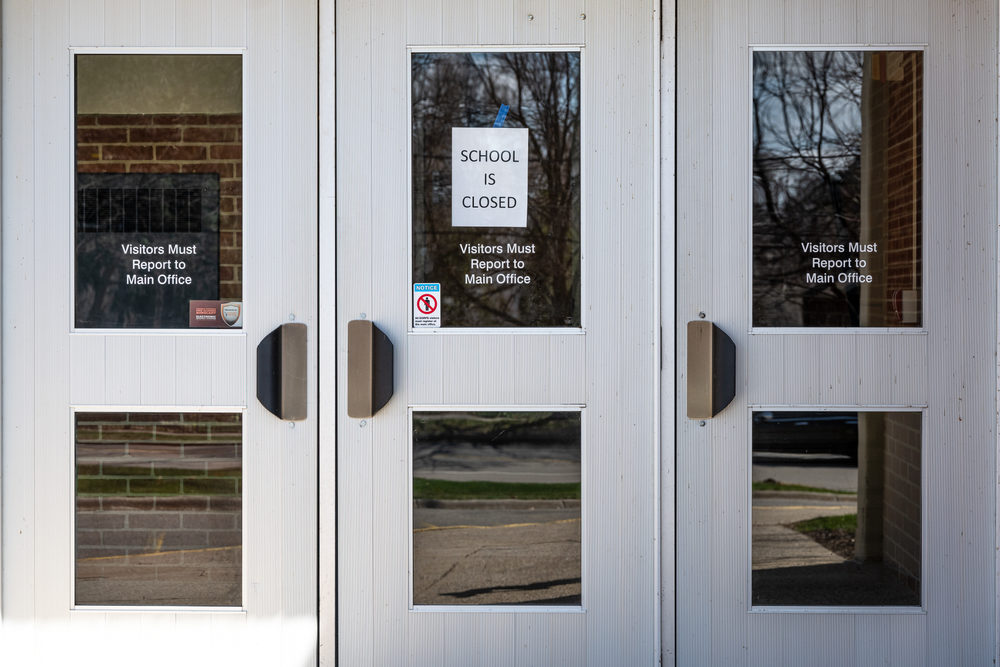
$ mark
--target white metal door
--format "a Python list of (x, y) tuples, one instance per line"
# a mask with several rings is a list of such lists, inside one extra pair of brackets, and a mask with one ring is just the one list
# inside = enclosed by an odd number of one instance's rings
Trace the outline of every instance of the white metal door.
[[(316, 661), (317, 269), (317, 40), (315, 3), (142, 1), (4, 2), (3, 358), (3, 655), (27, 664), (124, 664), (140, 653), (153, 664), (220, 662), (311, 665)], [(73, 313), (81, 254), (74, 250), (78, 176), (85, 171), (209, 172), (222, 192), (214, 217), (220, 283), (237, 281), (241, 288), (208, 292), (207, 299), (231, 299), (244, 325), (234, 330), (188, 329), (186, 303), (181, 326), (168, 329), (81, 326)], [(225, 57), (236, 63), (235, 105), (226, 116), (177, 106), (170, 117), (83, 110), (83, 62), (129, 55), (150, 59)], [(258, 344), (276, 327), (292, 321), (306, 325), (308, 334), (303, 370), (308, 388), (305, 421), (281, 421), (257, 401)], [(117, 419), (119, 435), (141, 431), (144, 437), (118, 437), (122, 466), (141, 458), (138, 439), (155, 440), (143, 420), (169, 433), (199, 432), (206, 452), (216, 431), (237, 461), (166, 464), (156, 456), (181, 456), (179, 448), (147, 442), (143, 483), (82, 460), (83, 424), (103, 422), (106, 436)], [(94, 589), (83, 572), (127, 559), (139, 570), (152, 571), (152, 562), (197, 562), (196, 571), (185, 570), (185, 593), (172, 601), (159, 582)], [(117, 104), (144, 103), (159, 79), (103, 74), (104, 88), (119, 92)], [(212, 563), (224, 558), (229, 564), (226, 596), (202, 594), (215, 589)], [(193, 511), (190, 495), (212, 510), (224, 486), (228, 515)], [(121, 492), (114, 503), (94, 483), (99, 476)], [(200, 546), (169, 547), (188, 528)], [(143, 523), (151, 531), (127, 535)], [(132, 505), (151, 510), (141, 517)]]
[[(995, 574), (994, 570), (996, 339), (996, 4), (919, 2), (891, 8), (880, 2), (789, 3), (681, 2), (678, 7), (678, 217), (677, 663), (705, 665), (778, 664), (977, 664), (991, 661), (995, 650)], [(922, 259), (923, 273), (887, 300), (893, 324), (803, 328), (803, 322), (773, 327), (754, 320), (761, 302), (754, 276), (770, 265), (752, 263), (763, 247), (756, 236), (755, 203), (766, 198), (759, 157), (769, 150), (766, 125), (780, 123), (764, 106), (777, 93), (762, 83), (761, 62), (797, 62), (815, 64), (835, 51), (857, 66), (862, 153), (869, 156), (875, 85), (923, 76), (922, 110), (910, 110), (910, 161), (923, 161), (922, 175), (907, 175), (913, 236), (910, 267)], [(818, 432), (821, 416), (862, 430), (880, 413), (913, 426), (922, 448), (913, 460), (911, 483), (920, 486), (914, 505), (918, 578), (908, 602), (808, 602), (808, 595), (824, 582), (816, 575), (791, 593), (799, 602), (760, 603), (758, 538), (768, 530), (804, 544), (826, 569), (843, 560), (765, 515), (838, 504), (857, 507), (857, 549), (862, 549), (861, 523), (867, 507), (864, 450), (859, 450), (858, 494), (823, 495), (840, 482), (797, 482), (805, 488), (765, 492), (755, 476), (766, 427), (790, 411), (802, 429)], [(735, 400), (714, 418), (687, 418), (687, 320), (712, 320), (736, 342)], [(831, 244), (795, 249), (823, 273), (823, 260), (847, 257)], [(862, 161), (862, 208), (872, 197), (871, 165)], [(823, 162), (814, 151), (796, 157), (801, 174)], [(837, 236), (809, 237), (801, 225), (802, 239), (785, 238), (787, 244), (832, 242)], [(913, 291), (923, 289), (923, 320), (912, 314)], [(870, 248), (850, 257), (873, 263), (878, 253)], [(860, 215), (863, 235), (875, 215), (865, 208)], [(768, 482), (787, 482), (773, 465)], [(787, 212), (787, 200), (762, 203)], [(793, 131), (782, 140), (793, 146)]]
[[(340, 2), (336, 6), (337, 389), (337, 629), (324, 625), (321, 642), (332, 654), (335, 631), (340, 663), (353, 665), (444, 664), (656, 664), (658, 659), (657, 258), (657, 118), (658, 6), (553, 1), (536, 9), (519, 3)], [(419, 328), (410, 308), (430, 314), (441, 297), (446, 319), (456, 312), (443, 291), (424, 303), (416, 300), (411, 269), (411, 216), (422, 203), (412, 194), (411, 143), (416, 146), (415, 97), (429, 93), (412, 82), (411, 69), (466, 53), (472, 63), (510, 53), (579, 62), (581, 171), (582, 305), (579, 327)], [(582, 434), (581, 489), (576, 602), (530, 606), (496, 602), (469, 605), (425, 603), (413, 581), (427, 565), (411, 546), (423, 534), (413, 497), (415, 422), (442, 413), (564, 413)], [(386, 406), (367, 419), (347, 416), (349, 367), (347, 322), (366, 319), (385, 332), (394, 346), (394, 394)], [(450, 130), (427, 151), (450, 156)], [(334, 605), (333, 582), (326, 582), (322, 593), (325, 604)], [(323, 465), (324, 485), (334, 483), (331, 471)], [(449, 87), (446, 79), (437, 79), (431, 91)], [(453, 183), (447, 173), (427, 183)], [(509, 102), (514, 119), (518, 101)], [(327, 99), (328, 118), (335, 100)]]

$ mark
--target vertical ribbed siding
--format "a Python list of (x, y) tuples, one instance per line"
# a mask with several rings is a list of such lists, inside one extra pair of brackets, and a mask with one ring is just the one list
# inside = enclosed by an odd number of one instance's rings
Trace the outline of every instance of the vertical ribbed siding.
[[(340, 420), (340, 540), (340, 653), (343, 664), (382, 664), (399, 660), (419, 664), (652, 664), (656, 657), (654, 540), (658, 513), (652, 502), (655, 410), (654, 236), (655, 226), (655, 11), (610, 5), (588, 9), (578, 0), (478, 2), (418, 0), (380, 3), (371, 15), (354, 3), (338, 3), (338, 145), (339, 163), (353, 165), (338, 181), (339, 310), (351, 319), (363, 314), (384, 325), (396, 345), (396, 392), (393, 401), (362, 428), (358, 420)], [(411, 195), (407, 178), (410, 110), (406, 105), (409, 65), (404, 46), (535, 44), (582, 44), (586, 38), (583, 60), (584, 293), (589, 303), (602, 305), (585, 315), (586, 333), (408, 333), (407, 249), (411, 223), (402, 207)], [(459, 405), (477, 406), (584, 406), (584, 612), (408, 612), (406, 606), (410, 583), (402, 564), (408, 563), (409, 449), (407, 406)]]
[(69, 360), (65, 336), (69, 304), (63, 296), (70, 281), (68, 264), (52, 259), (67, 257), (70, 240), (67, 228), (56, 223), (67, 218), (66, 198), (73, 186), (68, 170), (55, 167), (65, 165), (69, 157), (66, 143), (52, 140), (72, 136), (63, 96), (51, 94), (46, 86), (65, 80), (67, 65), (65, 46), (69, 31), (67, 2), (57, 2), (46, 8), (36, 6), (35, 24), (33, 124), (35, 154), (33, 224), (28, 237), (33, 239), (35, 280), (28, 291), (34, 302), (32, 309), (16, 318), (28, 320), (36, 338), (33, 359), (26, 353), (24, 361), (33, 365), (32, 371), (40, 380), (34, 384), (33, 409), (34, 443), (22, 441), (21, 446), (34, 447), (34, 472), (23, 471), (18, 474), (33, 474), (36, 482), (33, 520), (40, 529), (34, 547), (34, 611), (37, 618), (64, 618), (69, 575), (67, 566), (72, 519), (68, 510), (72, 502), (73, 485), (65, 478), (66, 462), (71, 459), (71, 439), (67, 416), (68, 386), (64, 379)]
[[(5, 392), (4, 405), (21, 423), (5, 420), (4, 447), (5, 473), (22, 484), (5, 490), (5, 500), (14, 496), (25, 525), (5, 524), (25, 532), (19, 542), (5, 539), (5, 576), (4, 603), (11, 617), (48, 625), (64, 620), (114, 641), (104, 642), (108, 662), (120, 661), (132, 640), (158, 646), (162, 659), (210, 633), (235, 633), (264, 616), (283, 619), (258, 636), (276, 656), (272, 664), (302, 656), (301, 643), (281, 645), (295, 619), (315, 617), (315, 419), (291, 431), (254, 404), (247, 407), (248, 435), (258, 446), (248, 453), (247, 508), (247, 579), (266, 585), (248, 585), (244, 601), (248, 614), (175, 614), (135, 612), (69, 614), (72, 501), (70, 406), (247, 406), (248, 379), (255, 369), (245, 340), (255, 340), (293, 311), (315, 331), (315, 177), (315, 7), (304, 3), (254, 3), (255, 18), (250, 19), (245, 0), (90, 0), (50, 2), (5, 3), (4, 61), (20, 84), (4, 88), (18, 102), (3, 113), (14, 115), (17, 134), (4, 139), (4, 163), (19, 174), (16, 188), (5, 178), (4, 193), (16, 193), (17, 204), (5, 204), (4, 235), (13, 233), (18, 241), (4, 246), (5, 258), (14, 258), (24, 282), (5, 275), (5, 355), (16, 354), (16, 369), (4, 381), (19, 391)], [(69, 319), (69, 258), (72, 157), (70, 47), (243, 47), (254, 44), (244, 61), (253, 126), (246, 131), (248, 151), (256, 160), (245, 177), (259, 186), (247, 207), (257, 225), (245, 255), (257, 278), (247, 279), (253, 310), (243, 335), (184, 335), (176, 336), (67, 334)], [(295, 276), (286, 283), (264, 274), (259, 268), (280, 265), (283, 242), (300, 249), (284, 269)], [(281, 175), (297, 171), (303, 185), (290, 188)], [(58, 663), (40, 652), (38, 664)], [(38, 651), (66, 649), (54, 642)], [(315, 386), (315, 365), (310, 373), (310, 386)], [(307, 637), (307, 653), (315, 643)]]
[[(687, 321), (697, 319), (702, 311), (713, 320), (717, 316), (712, 307), (713, 271), (704, 269), (704, 264), (711, 255), (713, 227), (711, 223), (712, 191), (715, 180), (712, 155), (714, 138), (711, 123), (711, 106), (706, 98), (713, 85), (712, 54), (716, 44), (713, 32), (713, 4), (706, 2), (679, 2), (677, 12), (678, 39), (677, 84), (677, 279), (677, 406), (686, 406), (687, 354), (685, 330)], [(678, 407), (676, 437), (677, 461), (676, 527), (677, 665), (711, 665), (711, 642), (701, 640), (712, 633), (712, 569), (702, 564), (712, 552), (711, 509), (714, 486), (711, 465), (713, 423), (701, 428), (698, 422), (687, 419), (684, 408)]]
[[(372, 262), (354, 259), (372, 257), (372, 228), (375, 224), (370, 208), (374, 184), (374, 164), (360, 157), (371, 155), (375, 129), (371, 122), (357, 122), (372, 117), (377, 97), (371, 74), (373, 56), (370, 44), (378, 19), (369, 3), (360, 0), (336, 2), (337, 52), (337, 164), (345, 167), (337, 172), (337, 249), (349, 248), (351, 253), (339, 257), (336, 284), (325, 287), (337, 290), (337, 310), (343, 317), (337, 324), (338, 357), (337, 382), (341, 404), (346, 384), (346, 320), (360, 318), (372, 308)], [(338, 573), (338, 656), (341, 664), (373, 665), (375, 638), (372, 631), (375, 622), (373, 533), (376, 529), (371, 508), (371, 497), (375, 484), (371, 452), (374, 428), (361, 428), (358, 421), (343, 418), (343, 411), (337, 410), (337, 469)]]
[[(996, 631), (994, 572), (996, 345), (996, 7), (985, 3), (889, 3), (837, 1), (825, 3), (735, 2), (682, 4), (679, 8), (678, 194), (679, 358), (684, 359), (683, 323), (699, 310), (734, 326), (738, 352), (748, 372), (746, 400), (753, 405), (927, 406), (923, 475), (926, 614), (846, 615), (747, 614), (743, 603), (747, 565), (746, 520), (731, 503), (746, 503), (747, 411), (739, 409), (742, 398), (702, 430), (678, 413), (678, 664), (882, 664), (979, 664), (992, 658)], [(925, 219), (927, 334), (740, 334), (745, 328), (747, 250), (730, 265), (724, 251), (706, 252), (708, 226), (714, 224), (717, 238), (731, 238), (735, 247), (749, 242), (749, 162), (742, 154), (750, 144), (746, 105), (749, 97), (749, 57), (731, 42), (742, 39), (744, 11), (749, 14), (748, 42), (758, 44), (929, 44), (926, 52)], [(706, 479), (705, 432), (710, 430), (717, 453), (715, 476)], [(704, 175), (697, 171), (715, 142), (735, 143), (736, 149), (721, 152)], [(701, 295), (712, 276), (725, 276), (727, 284), (709, 303)], [(698, 554), (725, 551), (707, 568)], [(711, 605), (702, 593), (708, 581), (716, 581)], [(710, 81), (704, 65), (710, 57), (718, 64)], [(714, 497), (714, 514), (697, 511)], [(684, 372), (677, 371), (683, 407)], [(742, 489), (743, 500), (728, 491), (734, 484)], [(710, 12), (716, 25), (699, 24)], [(710, 184), (714, 200), (701, 193)], [(732, 287), (744, 300), (729, 297)], [(706, 202), (716, 203), (710, 218)]]
[[(34, 546), (36, 531), (29, 509), (14, 511), (17, 507), (30, 508), (35, 494), (33, 448), (29, 445), (34, 437), (33, 403), (35, 379), (32, 363), (24, 358), (35, 350), (32, 293), (34, 258), (30, 252), (35, 209), (33, 192), (35, 177), (33, 101), (34, 31), (20, 26), (32, 26), (32, 2), (5, 2), (3, 6), (3, 66), (12, 78), (4, 87), (3, 126), (3, 267), (8, 273), (2, 282), (4, 317), (3, 330), (3, 366), (7, 386), (19, 386), (18, 392), (3, 392), (3, 470), (20, 470), (22, 475), (3, 475), (3, 568), (4, 622), (29, 619), (35, 611), (32, 588), (35, 577)], [(11, 326), (8, 313), (25, 313), (26, 318), (18, 327)], [(20, 268), (16, 273), (9, 270), (14, 266)]]

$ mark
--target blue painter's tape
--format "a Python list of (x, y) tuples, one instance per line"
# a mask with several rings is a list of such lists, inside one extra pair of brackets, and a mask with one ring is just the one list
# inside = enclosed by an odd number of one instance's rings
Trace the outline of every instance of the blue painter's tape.
[(502, 128), (506, 118), (509, 109), (509, 105), (503, 104), (500, 107), (493, 126), (495, 128)]

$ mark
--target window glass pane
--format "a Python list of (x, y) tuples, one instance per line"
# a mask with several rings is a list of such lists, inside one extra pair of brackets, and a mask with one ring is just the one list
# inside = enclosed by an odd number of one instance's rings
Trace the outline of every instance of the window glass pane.
[(756, 606), (805, 605), (882, 606), (919, 605), (921, 574), (921, 412), (807, 412), (761, 411), (753, 413), (752, 516), (752, 602)]
[(240, 413), (76, 413), (76, 603), (80, 605), (124, 605), (241, 606), (242, 569), (242, 417)]
[(412, 53), (412, 197), (413, 327), (580, 327), (580, 55), (576, 52), (451, 53)]
[(922, 90), (923, 60), (921, 52), (807, 51), (753, 52), (753, 325), (762, 327), (919, 327), (922, 320)]
[(77, 55), (76, 60), (76, 143), (75, 324), (81, 328), (233, 328), (242, 326), (242, 63), (240, 55)]
[(417, 605), (461, 605), (500, 604), (581, 605), (581, 488), (580, 477), (581, 421), (579, 412), (414, 412), (413, 417), (413, 603)]

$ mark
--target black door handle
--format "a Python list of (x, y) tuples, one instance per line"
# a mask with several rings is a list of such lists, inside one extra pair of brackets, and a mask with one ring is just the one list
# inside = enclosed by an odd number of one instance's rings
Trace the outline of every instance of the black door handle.
[(307, 373), (308, 369), (307, 350), (307, 326), (301, 323), (287, 323), (280, 326), (266, 336), (257, 347), (257, 398), (264, 407), (282, 420), (299, 421), (307, 418)]

